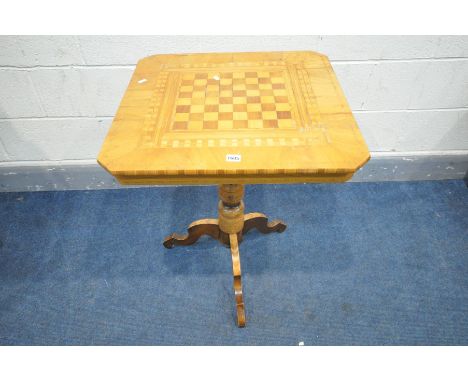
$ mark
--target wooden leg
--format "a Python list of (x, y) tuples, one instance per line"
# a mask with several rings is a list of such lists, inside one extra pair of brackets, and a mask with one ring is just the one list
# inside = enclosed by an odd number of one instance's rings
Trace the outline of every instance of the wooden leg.
[(203, 235), (208, 235), (215, 239), (219, 239), (219, 234), (220, 232), (218, 224), (218, 219), (203, 219), (192, 222), (188, 228), (188, 234), (184, 235), (180, 235), (175, 233), (165, 238), (163, 245), (167, 248), (172, 248), (175, 246), (185, 246), (193, 244)]
[(241, 270), (240, 257), (237, 238), (237, 234), (229, 234), (230, 241), (230, 245), (232, 260), (233, 273), (234, 281), (233, 283), (235, 296), (237, 315), (237, 323), (239, 327), (245, 327), (245, 311), (244, 307), (242, 287), (241, 276)]
[(242, 232), (245, 233), (254, 228), (255, 228), (262, 233), (267, 234), (267, 233), (276, 232), (281, 233), (286, 229), (286, 225), (280, 220), (273, 220), (272, 222), (268, 222), (268, 218), (264, 214), (260, 213), (249, 213), (244, 215), (244, 224)]

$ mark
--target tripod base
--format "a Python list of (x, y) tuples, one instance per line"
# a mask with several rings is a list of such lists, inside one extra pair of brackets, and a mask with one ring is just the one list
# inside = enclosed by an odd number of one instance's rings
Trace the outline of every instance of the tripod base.
[(219, 193), (221, 199), (218, 207), (219, 215), (219, 219), (203, 219), (195, 221), (189, 225), (187, 234), (181, 235), (175, 233), (169, 236), (164, 240), (163, 245), (167, 248), (172, 248), (175, 246), (185, 246), (194, 244), (201, 236), (206, 235), (218, 240), (225, 245), (230, 247), (232, 260), (234, 283), (234, 289), (237, 313), (237, 323), (239, 327), (245, 327), (245, 312), (243, 299), (239, 245), (243, 238), (243, 234), (255, 228), (262, 233), (266, 234), (273, 232), (281, 233), (286, 229), (286, 225), (280, 220), (275, 220), (269, 223), (267, 217), (261, 213), (249, 213), (244, 215), (244, 206), (242, 201), (243, 191), (243, 185), (221, 185)]

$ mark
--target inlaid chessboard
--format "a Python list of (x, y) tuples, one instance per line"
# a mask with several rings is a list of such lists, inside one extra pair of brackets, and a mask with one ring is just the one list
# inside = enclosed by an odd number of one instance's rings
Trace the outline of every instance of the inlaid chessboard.
[(369, 159), (369, 153), (327, 58), (314, 52), (274, 52), (270, 53), (237, 53), (215, 54), (159, 55), (143, 59), (138, 64), (99, 156), (98, 161), (123, 183), (236, 183), (326, 181), (344, 181)]
[(250, 72), (237, 71), (220, 73), (213, 72), (197, 73), (187, 73), (182, 76), (181, 85), (177, 94), (174, 119), (172, 126), (172, 130), (192, 130), (213, 129), (217, 130), (236, 129), (251, 129), (276, 128), (289, 129), (293, 127), (290, 104), (285, 86), (285, 79), (281, 71), (271, 72)]

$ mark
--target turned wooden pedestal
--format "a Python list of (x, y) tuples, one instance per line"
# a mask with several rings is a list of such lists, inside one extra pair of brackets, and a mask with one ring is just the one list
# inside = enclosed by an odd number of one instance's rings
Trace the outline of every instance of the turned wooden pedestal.
[(234, 291), (236, 303), (237, 315), (237, 322), (239, 327), (244, 327), (246, 322), (242, 288), (240, 257), (238, 245), (243, 240), (243, 234), (254, 228), (258, 229), (261, 233), (282, 232), (286, 229), (286, 225), (280, 220), (275, 220), (269, 223), (267, 217), (261, 213), (252, 213), (244, 214), (244, 204), (242, 199), (244, 194), (244, 186), (236, 184), (226, 184), (219, 187), (218, 219), (203, 219), (193, 222), (188, 228), (188, 233), (185, 235), (173, 234), (167, 237), (163, 243), (166, 248), (172, 248), (178, 245), (189, 245), (193, 244), (203, 235), (207, 235), (222, 242), (226, 246), (230, 247), (231, 252), (234, 282)]

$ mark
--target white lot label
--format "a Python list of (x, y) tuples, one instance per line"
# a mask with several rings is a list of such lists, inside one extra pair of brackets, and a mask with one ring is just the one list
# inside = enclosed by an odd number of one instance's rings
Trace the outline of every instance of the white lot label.
[(226, 161), (229, 162), (240, 162), (241, 160), (241, 155), (239, 154), (227, 154), (226, 157)]

